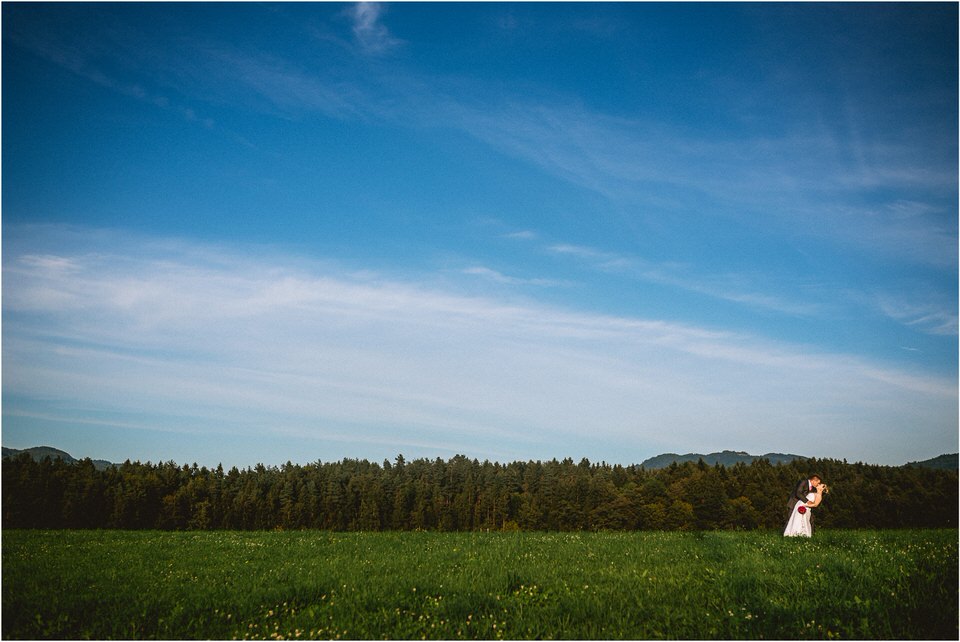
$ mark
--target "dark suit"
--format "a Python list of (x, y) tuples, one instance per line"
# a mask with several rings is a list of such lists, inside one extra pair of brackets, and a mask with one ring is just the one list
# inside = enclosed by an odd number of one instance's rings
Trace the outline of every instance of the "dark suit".
[(797, 484), (792, 495), (788, 500), (788, 506), (792, 509), (797, 500), (805, 502), (807, 501), (806, 495), (810, 492), (815, 492), (808, 479), (802, 479)]
[[(797, 484), (792, 494), (788, 500), (788, 520), (797, 501), (805, 503), (807, 502), (807, 494), (811, 492), (815, 492), (808, 479), (802, 479)], [(811, 529), (813, 529), (814, 515), (815, 511), (811, 511), (810, 517)]]

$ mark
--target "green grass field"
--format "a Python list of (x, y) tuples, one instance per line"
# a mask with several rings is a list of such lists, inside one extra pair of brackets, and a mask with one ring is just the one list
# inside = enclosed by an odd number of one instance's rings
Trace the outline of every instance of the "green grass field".
[(791, 638), (958, 639), (958, 534), (956, 530), (848, 531), (819, 531), (813, 540), (786, 539), (773, 532), (636, 533), (426, 533), (50, 531), (2, 531), (2, 632), (4, 638), (422, 639), (615, 638)]

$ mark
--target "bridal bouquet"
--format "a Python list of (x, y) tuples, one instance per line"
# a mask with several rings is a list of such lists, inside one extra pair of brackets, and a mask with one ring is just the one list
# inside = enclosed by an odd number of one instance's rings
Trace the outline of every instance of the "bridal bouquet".
[(800, 505), (797, 510), (800, 514), (804, 514), (806, 512), (807, 508), (806, 506), (802, 505)]

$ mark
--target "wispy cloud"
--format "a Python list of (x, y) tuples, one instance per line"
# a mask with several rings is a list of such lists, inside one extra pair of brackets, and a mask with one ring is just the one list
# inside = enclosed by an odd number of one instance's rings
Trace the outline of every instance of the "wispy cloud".
[(509, 233), (503, 235), (504, 238), (511, 239), (530, 240), (534, 240), (538, 238), (537, 233), (531, 230), (523, 230)]
[(283, 59), (264, 54), (253, 54), (226, 47), (209, 48), (205, 53), (208, 60), (213, 60), (221, 80), (247, 94), (252, 93), (251, 105), (258, 110), (274, 111), (285, 117), (314, 113), (321, 113), (332, 118), (351, 119), (366, 117), (369, 113), (370, 95), (355, 82), (312, 73), (299, 65)]
[[(796, 79), (793, 90), (807, 101), (795, 109), (756, 107), (792, 99), (789, 91), (768, 95), (782, 68), (776, 60), (748, 82), (710, 84), (712, 109), (729, 127), (644, 109), (607, 110), (599, 97), (525, 82), (440, 74), (388, 54), (404, 43), (387, 27), (387, 5), (362, 3), (328, 11), (325, 41), (299, 20), (282, 47), (263, 37), (230, 45), (231, 30), (185, 31), (183, 38), (165, 39), (120, 23), (132, 14), (105, 10), (115, 21), (92, 38), (60, 18), (58, 27), (22, 31), (12, 20), (4, 28), (5, 40), (97, 86), (251, 145), (222, 124), (258, 128), (263, 116), (289, 121), (348, 121), (403, 128), (426, 146), (451, 131), (520, 166), (525, 176), (547, 181), (591, 202), (606, 231), (622, 236), (606, 245), (570, 212), (527, 214), (499, 227), (498, 246), (430, 281), (358, 272), (266, 253), (251, 257), (226, 248), (80, 231), (68, 239), (63, 230), (4, 238), (4, 363), (6, 388), (36, 400), (56, 398), (74, 410), (87, 392), (98, 406), (119, 412), (118, 425), (191, 424), (204, 431), (233, 421), (254, 431), (283, 425), (305, 434), (389, 444), (393, 426), (399, 443), (475, 444), (489, 452), (514, 452), (595, 429), (609, 442), (653, 443), (655, 426), (670, 425), (680, 435), (701, 435), (704, 415), (744, 435), (765, 426), (800, 426), (819, 421), (859, 437), (898, 425), (954, 426), (956, 380), (751, 335), (645, 318), (608, 316), (509, 298), (516, 295), (561, 299), (572, 273), (602, 287), (632, 278), (688, 302), (690, 293), (791, 317), (817, 317), (825, 335), (840, 298), (850, 292), (859, 308), (842, 322), (851, 335), (862, 311), (903, 333), (890, 320), (914, 331), (913, 337), (890, 336), (890, 346), (943, 346), (929, 337), (956, 337), (957, 236), (955, 144), (933, 124), (877, 128), (866, 103), (834, 106)], [(876, 282), (870, 269), (916, 277), (898, 292)], [(525, 261), (512, 264), (503, 253), (504, 238), (522, 242)], [(772, 259), (736, 260), (757, 246)], [(758, 116), (777, 120), (764, 126), (737, 126)], [(704, 257), (720, 244), (727, 253), (714, 262)], [(780, 261), (796, 245), (804, 260)], [(33, 408), (31, 417), (49, 417), (54, 410)], [(154, 415), (147, 423), (130, 419), (137, 412)], [(942, 90), (953, 101), (955, 77)], [(787, 449), (771, 442), (763, 450)]]
[(956, 336), (958, 332), (958, 314), (955, 306), (951, 306), (939, 296), (928, 292), (926, 298), (921, 291), (909, 296), (887, 293), (877, 297), (877, 304), (882, 312), (893, 320), (927, 334), (950, 336)]
[(382, 23), (381, 18), (384, 12), (384, 8), (382, 4), (375, 2), (356, 2), (348, 11), (353, 23), (352, 28), (356, 41), (363, 51), (370, 54), (382, 54), (400, 45), (401, 41), (392, 36), (387, 27)]
[[(4, 392), (10, 400), (3, 412), (56, 415), (63, 421), (109, 415), (114, 422), (157, 428), (174, 425), (205, 433), (233, 426), (239, 435), (286, 431), (322, 444), (331, 440), (392, 444), (429, 442), (476, 455), (509, 458), (555, 456), (559, 444), (594, 443), (585, 452), (612, 460), (645, 452), (669, 429), (673, 445), (694, 448), (709, 441), (704, 435), (718, 430), (714, 443), (752, 443), (757, 450), (787, 449), (862, 456), (864, 441), (881, 441), (910, 450), (897, 431), (901, 425), (922, 426), (935, 440), (956, 434), (956, 382), (839, 354), (824, 353), (744, 334), (649, 319), (587, 313), (531, 302), (522, 303), (428, 287), (413, 281), (361, 275), (288, 257), (169, 241), (81, 233), (84, 249), (20, 238), (6, 245), (4, 255)], [(822, 428), (817, 445), (796, 442), (797, 431), (814, 423)], [(500, 273), (483, 271), (467, 275), (494, 278)]]
[(916, 157), (913, 150), (895, 146), (873, 163), (870, 175), (854, 181), (853, 161), (844, 155), (844, 139), (786, 133), (781, 138), (697, 136), (651, 120), (619, 118), (560, 101), (549, 105), (513, 99), (474, 110), (464, 103), (459, 106), (461, 127), (502, 151), (534, 163), (547, 171), (600, 194), (621, 205), (662, 212), (699, 211), (740, 225), (762, 215), (765, 227), (783, 234), (801, 234), (827, 242), (912, 262), (940, 266), (957, 265), (956, 224), (947, 211), (927, 205), (903, 218), (901, 201), (895, 201), (865, 208), (862, 200), (880, 188), (903, 190), (942, 202), (956, 191), (957, 176)]
[(616, 254), (595, 249), (590, 247), (579, 245), (563, 243), (558, 243), (548, 247), (548, 250), (555, 253), (573, 256), (579, 258), (604, 262), (614, 261), (615, 262), (623, 261), (624, 259)]
[[(245, 136), (219, 122), (210, 115), (209, 105), (200, 100), (192, 100), (163, 80), (155, 58), (161, 55), (156, 52), (150, 52), (143, 36), (125, 25), (104, 30), (99, 39), (93, 40), (85, 37), (86, 30), (82, 28), (65, 30), (55, 33), (25, 29), (15, 24), (11, 29), (4, 29), (4, 37), (14, 44), (77, 76), (115, 93), (175, 115), (184, 121), (222, 134), (239, 144), (249, 148), (255, 147)], [(177, 74), (195, 67), (199, 56), (177, 51), (170, 63)]]
[[(677, 213), (745, 225), (761, 225), (773, 234), (796, 235), (897, 260), (948, 268), (957, 266), (955, 198), (958, 172), (942, 158), (951, 153), (934, 126), (925, 126), (917, 137), (872, 125), (865, 105), (811, 103), (808, 109), (782, 111), (788, 118), (776, 131), (740, 129), (721, 130), (684, 126), (643, 113), (615, 114), (591, 106), (587, 98), (533, 86), (433, 74), (393, 61), (370, 67), (355, 52), (379, 56), (402, 44), (383, 23), (387, 5), (357, 2), (343, 11), (355, 43), (354, 55), (329, 58), (325, 49), (316, 53), (323, 64), (248, 47), (241, 52), (217, 42), (177, 41), (178, 49), (154, 40), (146, 47), (139, 43), (147, 38), (124, 24), (106, 30), (110, 37), (94, 42), (62, 27), (57, 36), (5, 28), (10, 41), (113, 91), (179, 114), (183, 119), (211, 128), (222, 127), (209, 114), (223, 104), (258, 109), (268, 104), (283, 117), (313, 112), (344, 119), (365, 118), (416, 127), (455, 128), (500, 151), (610, 200), (632, 218), (654, 220)], [(754, 104), (764, 104), (769, 83), (715, 83), (717, 114), (736, 122), (756, 117)], [(768, 74), (799, 73), (792, 62), (772, 64)], [(226, 132), (241, 142), (247, 141), (240, 133)]]
[(593, 269), (626, 277), (676, 288), (714, 298), (741, 304), (754, 308), (770, 310), (785, 314), (805, 316), (817, 314), (820, 309), (819, 305), (786, 298), (758, 290), (754, 284), (755, 279), (743, 274), (723, 274), (697, 275), (691, 272), (689, 267), (682, 264), (665, 262), (655, 263), (636, 256), (629, 256), (580, 245), (560, 243), (547, 246), (549, 252), (578, 259)]
[(483, 266), (473, 266), (462, 270), (464, 274), (472, 275), (498, 283), (509, 285), (526, 285), (544, 287), (551, 287), (563, 285), (563, 282), (555, 279), (535, 278), (524, 278), (506, 275), (496, 270)]

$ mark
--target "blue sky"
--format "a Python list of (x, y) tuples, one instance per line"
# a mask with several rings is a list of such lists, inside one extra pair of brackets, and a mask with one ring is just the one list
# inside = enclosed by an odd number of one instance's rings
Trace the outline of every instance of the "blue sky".
[(501, 461), (570, 457), (629, 464), (663, 452), (773, 451), (895, 465), (958, 450), (957, 341), (958, 240), (957, 13), (956, 4), (458, 4), (2, 4), (3, 444), (19, 448), (49, 443), (80, 457), (248, 466), (322, 460), (466, 456)]

